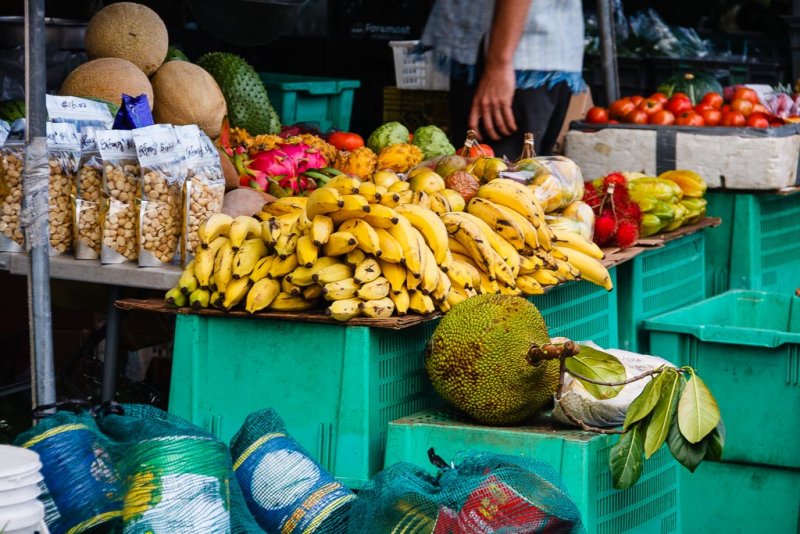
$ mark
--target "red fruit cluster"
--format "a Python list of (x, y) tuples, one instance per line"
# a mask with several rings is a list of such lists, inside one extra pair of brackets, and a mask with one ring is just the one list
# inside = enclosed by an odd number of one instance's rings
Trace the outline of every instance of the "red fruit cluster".
[(624, 248), (632, 246), (637, 242), (639, 235), (639, 228), (641, 221), (641, 211), (637, 203), (630, 200), (625, 177), (619, 173), (613, 173), (603, 178), (601, 183), (596, 182), (585, 184), (585, 192), (583, 200), (595, 211), (595, 225), (594, 240), (600, 247), (613, 246)]

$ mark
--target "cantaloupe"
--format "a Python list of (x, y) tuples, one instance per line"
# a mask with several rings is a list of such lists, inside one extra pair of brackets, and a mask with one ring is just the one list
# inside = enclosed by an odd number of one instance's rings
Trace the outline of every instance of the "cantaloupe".
[(127, 60), (133, 63), (148, 76), (154, 73), (165, 60), (168, 48), (168, 34), (165, 24), (155, 12), (146, 6), (130, 2), (121, 2), (108, 5), (93, 16), (88, 25), (85, 35), (85, 47), (90, 59), (113, 57)]
[(170, 61), (163, 64), (151, 78), (156, 104), (154, 110), (155, 122), (180, 125), (187, 124), (197, 124), (212, 140), (219, 135), (222, 121), (227, 111), (225, 99), (218, 85), (212, 76), (201, 67), (185, 61)]
[(90, 61), (79, 66), (67, 76), (59, 91), (59, 95), (87, 97), (100, 99), (120, 106), (123, 93), (132, 96), (146, 94), (151, 110), (154, 104), (154, 96), (152, 87), (148, 78), (138, 67), (129, 61), (116, 58), (103, 58)]

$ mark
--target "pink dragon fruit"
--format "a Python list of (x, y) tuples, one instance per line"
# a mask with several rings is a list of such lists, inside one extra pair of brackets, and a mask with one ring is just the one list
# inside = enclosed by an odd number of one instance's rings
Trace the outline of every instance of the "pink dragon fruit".
[(294, 159), (283, 151), (282, 147), (266, 151), (257, 153), (248, 165), (249, 168), (265, 173), (268, 177), (296, 177), (299, 173)]
[(298, 174), (301, 174), (307, 170), (325, 167), (327, 163), (325, 159), (319, 151), (303, 143), (296, 144), (285, 144), (280, 146), (281, 150), (294, 161)]

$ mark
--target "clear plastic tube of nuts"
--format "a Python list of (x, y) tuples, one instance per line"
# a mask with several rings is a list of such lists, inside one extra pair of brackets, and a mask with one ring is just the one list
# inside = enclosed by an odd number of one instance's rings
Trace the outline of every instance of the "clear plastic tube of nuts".
[(96, 132), (96, 140), (103, 164), (102, 186), (103, 191), (100, 222), (102, 243), (100, 253), (101, 264), (115, 264), (136, 261), (138, 257), (138, 245), (136, 227), (138, 216), (138, 210), (136, 202), (137, 192), (140, 179), (140, 168), (136, 154), (136, 148), (132, 132), (127, 130), (107, 130)]
[(14, 140), (8, 140), (0, 148), (0, 251), (7, 252), (20, 252), (24, 250), (24, 235), (19, 223), (22, 201), (22, 177), (25, 155), (25, 142)]
[(181, 209), (181, 198), (185, 169), (182, 153), (173, 128), (169, 125), (159, 124), (133, 130), (134, 139), (141, 169), (141, 179), (138, 235), (139, 239), (139, 266), (145, 267), (158, 266), (173, 263), (177, 258), (180, 237)]
[(81, 137), (74, 125), (69, 123), (57, 123), (47, 122), (47, 144), (50, 173), (49, 186), (49, 228), (50, 256), (65, 254), (71, 250), (73, 242), (73, 222), (72, 199), (74, 186), (80, 155)]
[(183, 190), (182, 224), (181, 231), (181, 261), (184, 266), (190, 262), (200, 244), (198, 233), (199, 226), (212, 215), (221, 211), (225, 190), (225, 183), (218, 152), (213, 143), (207, 135), (195, 127), (197, 135), (192, 137), (187, 136), (181, 139), (185, 152), (187, 167), (187, 175)]

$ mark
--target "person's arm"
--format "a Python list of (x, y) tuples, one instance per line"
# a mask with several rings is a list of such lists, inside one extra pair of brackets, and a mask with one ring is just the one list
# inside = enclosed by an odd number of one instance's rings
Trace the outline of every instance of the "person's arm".
[(532, 0), (496, 0), (495, 10), (491, 30), (484, 72), (479, 83), (473, 100), (468, 122), (469, 127), (479, 132), (478, 125), (482, 121), (484, 131), (494, 140), (509, 135), (517, 129), (512, 110), (512, 105), (516, 84), (513, 62), (513, 57), (526, 23)]

